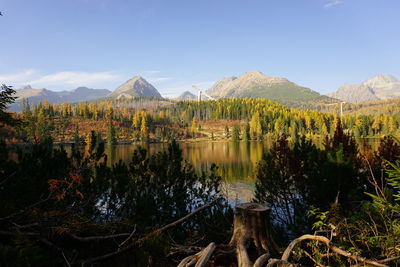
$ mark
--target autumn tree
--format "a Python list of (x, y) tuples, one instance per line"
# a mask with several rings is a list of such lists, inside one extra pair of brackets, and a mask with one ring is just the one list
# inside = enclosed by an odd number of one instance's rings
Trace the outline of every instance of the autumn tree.
[(239, 124), (236, 124), (233, 126), (232, 137), (231, 137), (233, 141), (239, 141), (240, 139), (240, 128)]
[(252, 139), (257, 140), (258, 138), (258, 140), (262, 138), (262, 133), (263, 135), (262, 129), (260, 116), (258, 112), (255, 112), (252, 116), (250, 123), (250, 134)]
[(149, 131), (146, 119), (146, 116), (143, 116), (141, 120), (141, 125), (140, 129), (141, 137), (141, 141), (146, 142), (150, 141), (149, 140)]
[(198, 123), (195, 117), (193, 117), (191, 125), (191, 126), (190, 130), (191, 128), (192, 137), (194, 138), (198, 130)]

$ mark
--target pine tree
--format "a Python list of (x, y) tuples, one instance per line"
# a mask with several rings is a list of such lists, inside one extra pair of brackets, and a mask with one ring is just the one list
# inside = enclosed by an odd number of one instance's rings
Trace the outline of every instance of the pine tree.
[(80, 140), (79, 129), (78, 125), (76, 125), (74, 133), (74, 143), (76, 146), (80, 145)]
[(47, 117), (43, 108), (40, 108), (37, 119), (36, 135), (35, 133), (36, 139), (37, 141), (44, 140), (50, 138), (50, 131)]
[(198, 130), (198, 125), (197, 121), (195, 117), (193, 117), (191, 127), (191, 133), (193, 138), (194, 138)]
[(240, 126), (237, 124), (235, 124), (233, 128), (232, 136), (232, 140), (235, 141), (240, 141)]
[(107, 143), (108, 145), (112, 145), (117, 143), (116, 136), (116, 132), (115, 127), (111, 119), (110, 119), (108, 124), (107, 137)]
[(250, 125), (247, 121), (244, 126), (243, 135), (243, 140), (247, 141), (250, 140)]

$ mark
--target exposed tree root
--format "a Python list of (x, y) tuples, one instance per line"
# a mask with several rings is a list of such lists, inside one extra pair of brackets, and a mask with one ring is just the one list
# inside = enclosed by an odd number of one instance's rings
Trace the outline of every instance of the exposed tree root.
[(354, 255), (335, 246), (331, 244), (331, 241), (327, 238), (323, 236), (308, 235), (304, 235), (292, 241), (286, 249), (283, 254), (281, 259), (287, 262), (293, 249), (297, 244), (303, 241), (308, 240), (318, 241), (324, 243), (329, 249), (338, 254), (351, 259), (355, 261), (364, 263), (369, 265), (383, 267), (387, 267), (387, 265), (358, 256)]

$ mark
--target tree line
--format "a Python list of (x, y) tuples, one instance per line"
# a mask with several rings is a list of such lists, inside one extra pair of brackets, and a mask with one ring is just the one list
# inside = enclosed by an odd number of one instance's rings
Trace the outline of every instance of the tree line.
[[(229, 138), (233, 140), (261, 140), (271, 135), (285, 134), (294, 141), (300, 136), (305, 135), (309, 137), (322, 137), (326, 135), (333, 135), (339, 116), (335, 114), (318, 112), (313, 110), (300, 110), (289, 108), (265, 99), (252, 99), (222, 99), (215, 101), (182, 101), (176, 102), (153, 99), (136, 99), (93, 102), (72, 104), (68, 103), (58, 104), (50, 104), (46, 101), (31, 106), (27, 100), (22, 101), (22, 115), (25, 125), (22, 138), (26, 140), (34, 140), (51, 136), (56, 140), (62, 141), (73, 141), (80, 138), (82, 142), (92, 129), (83, 126), (92, 124), (97, 126), (92, 126), (109, 141), (115, 142), (119, 140), (132, 141), (165, 141), (175, 139), (184, 139), (200, 137), (214, 139), (216, 135), (213, 131), (205, 131), (203, 126), (212, 121), (220, 122), (220, 128), (225, 127), (223, 138)], [(345, 115), (341, 119), (343, 129), (357, 138), (362, 137), (380, 137), (386, 135), (399, 135), (400, 119), (399, 114), (395, 114), (369, 115)], [(100, 127), (95, 122), (104, 122)]]

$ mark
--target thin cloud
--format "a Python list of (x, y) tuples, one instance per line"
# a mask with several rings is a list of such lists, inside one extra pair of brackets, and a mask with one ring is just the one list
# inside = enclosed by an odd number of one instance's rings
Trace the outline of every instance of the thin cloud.
[(323, 6), (325, 7), (323, 8), (330, 8), (344, 3), (344, 1), (342, 0), (334, 0), (332, 1), (331, 1)]
[(29, 81), (28, 84), (34, 85), (45, 86), (55, 86), (60, 85), (79, 86), (83, 85), (88, 86), (98, 85), (105, 82), (110, 82), (119, 81), (122, 77), (120, 74), (112, 72), (60, 72), (51, 74), (40, 77), (40, 78)]
[(36, 72), (32, 69), (28, 69), (23, 71), (11, 74), (8, 74), (0, 75), (0, 83), (9, 84), (9, 85), (20, 84), (25, 82), (33, 77)]
[(172, 80), (172, 77), (152, 77), (148, 78), (148, 81), (152, 83), (162, 82), (165, 81)]
[(125, 76), (115, 72), (110, 71), (104, 72), (78, 72), (70, 71), (60, 72), (49, 74), (42, 75), (39, 71), (32, 69), (28, 69), (17, 73), (0, 75), (0, 82), (8, 85), (12, 85), (17, 88), (22, 85), (31, 85), (40, 88), (44, 88), (51, 87), (59, 89), (60, 88), (64, 88), (82, 86), (102, 86), (102, 84), (112, 82), (118, 82), (122, 80)]

